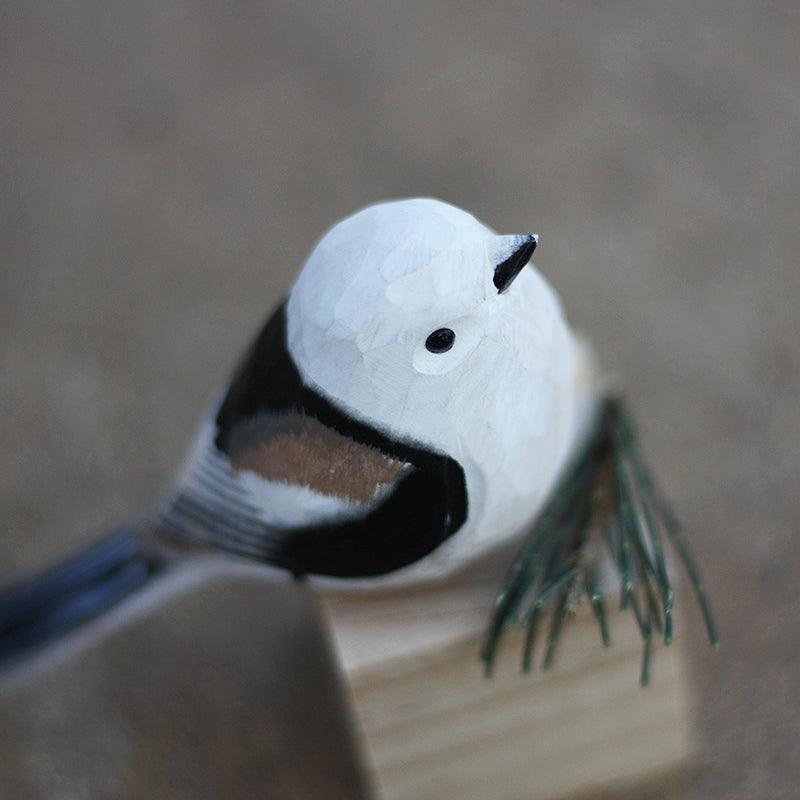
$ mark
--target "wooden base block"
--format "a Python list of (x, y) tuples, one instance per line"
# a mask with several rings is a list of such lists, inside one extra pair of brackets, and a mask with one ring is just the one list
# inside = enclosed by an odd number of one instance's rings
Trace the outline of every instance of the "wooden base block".
[(665, 775), (686, 764), (693, 751), (686, 681), (680, 652), (673, 646), (656, 648), (650, 687), (639, 687), (642, 643), (631, 614), (611, 613), (612, 647), (603, 649), (595, 622), (588, 611), (578, 613), (566, 626), (553, 670), (522, 675), (519, 668), (523, 631), (510, 631), (503, 641), (492, 679), (484, 678), (479, 656), (481, 638), (498, 581), (498, 571), (489, 569), (443, 588), (382, 595), (330, 596), (327, 601), (340, 658), (348, 677), (363, 737), (375, 777), (385, 800), (440, 798), (511, 800), (544, 800), (627, 786)]

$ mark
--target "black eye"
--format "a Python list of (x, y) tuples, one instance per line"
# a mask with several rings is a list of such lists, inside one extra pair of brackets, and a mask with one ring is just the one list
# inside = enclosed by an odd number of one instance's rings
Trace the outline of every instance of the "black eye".
[(438, 354), (446, 352), (452, 348), (455, 340), (455, 335), (454, 331), (448, 328), (440, 328), (431, 333), (426, 340), (425, 346), (428, 351)]

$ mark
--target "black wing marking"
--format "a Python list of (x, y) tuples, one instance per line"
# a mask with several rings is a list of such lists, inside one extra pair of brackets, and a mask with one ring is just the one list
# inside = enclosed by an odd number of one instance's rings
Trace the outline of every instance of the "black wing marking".
[[(201, 528), (200, 536), (218, 547), (281, 566), (297, 574), (311, 573), (341, 577), (365, 577), (389, 573), (423, 558), (460, 529), (467, 517), (467, 492), (463, 469), (453, 458), (406, 441), (399, 441), (350, 415), (313, 388), (305, 385), (287, 347), (286, 308), (283, 303), (263, 328), (233, 378), (216, 418), (216, 435), (197, 462), (189, 479), (190, 491), (182, 490), (167, 516), (167, 524), (192, 536), (192, 528)], [(276, 528), (258, 519), (258, 514), (235, 484), (229, 460), (234, 451), (237, 432), (260, 415), (295, 413), (311, 418), (337, 433), (412, 467), (400, 476), (391, 494), (361, 516), (299, 527)]]

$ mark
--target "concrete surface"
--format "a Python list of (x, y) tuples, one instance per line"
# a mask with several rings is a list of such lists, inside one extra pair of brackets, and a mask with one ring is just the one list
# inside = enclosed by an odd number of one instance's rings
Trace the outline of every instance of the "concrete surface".
[(626, 388), (641, 422), (648, 450), (692, 534), (716, 601), (724, 647), (714, 656), (704, 648), (698, 614), (688, 614), (696, 688), (701, 757), (697, 772), (669, 796), (690, 800), (794, 798), (800, 777), (800, 599), (798, 391), (800, 381), (799, 228), (800, 9), (795, 3), (697, 2), (590, 3), (368, 2), (80, 2), (0, 5), (0, 476), (1, 581), (52, 559), (109, 523), (149, 504), (169, 480), (202, 409), (323, 230), (350, 210), (383, 197), (429, 194), (457, 202), (506, 232), (535, 230), (543, 236), (536, 262), (558, 287), (571, 320), (587, 332)]

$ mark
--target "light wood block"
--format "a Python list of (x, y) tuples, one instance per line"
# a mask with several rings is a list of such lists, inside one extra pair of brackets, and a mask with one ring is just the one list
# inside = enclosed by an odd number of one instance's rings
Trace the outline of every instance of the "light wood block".
[(567, 623), (554, 669), (522, 676), (519, 669), (523, 631), (510, 631), (504, 640), (492, 679), (484, 678), (479, 656), (482, 633), (503, 571), (495, 563), (443, 587), (374, 595), (330, 595), (327, 599), (335, 641), (349, 682), (372, 770), (386, 800), (440, 798), (511, 800), (549, 800), (646, 782), (686, 765), (693, 751), (687, 684), (681, 654), (675, 645), (656, 648), (650, 687), (639, 687), (642, 643), (631, 615), (610, 613), (612, 648), (603, 649), (595, 622), (586, 608)]

